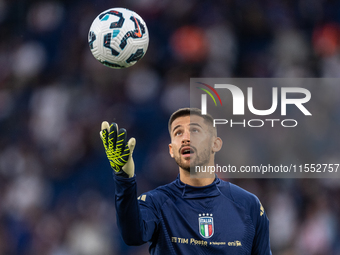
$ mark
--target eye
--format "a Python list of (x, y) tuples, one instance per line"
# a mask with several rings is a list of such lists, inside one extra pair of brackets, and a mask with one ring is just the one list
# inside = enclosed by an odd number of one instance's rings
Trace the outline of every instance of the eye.
[(192, 128), (191, 131), (191, 133), (196, 133), (200, 131), (196, 128)]
[(175, 134), (173, 135), (178, 136), (182, 134), (182, 131), (178, 130), (180, 131), (175, 132)]

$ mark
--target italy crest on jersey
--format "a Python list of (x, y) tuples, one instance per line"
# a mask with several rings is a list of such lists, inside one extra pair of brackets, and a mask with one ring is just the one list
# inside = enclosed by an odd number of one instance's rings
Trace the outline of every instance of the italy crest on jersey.
[(214, 233), (214, 226), (212, 214), (199, 214), (199, 231), (202, 237), (207, 238), (211, 238)]

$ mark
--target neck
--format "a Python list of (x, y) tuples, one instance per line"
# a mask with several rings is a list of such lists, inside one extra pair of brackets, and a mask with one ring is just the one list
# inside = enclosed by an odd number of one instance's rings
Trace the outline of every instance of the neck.
[(208, 177), (196, 177), (191, 174), (187, 171), (180, 168), (179, 170), (180, 174), (180, 179), (182, 182), (191, 186), (195, 186), (199, 187), (202, 186), (206, 186), (212, 183), (215, 179), (215, 174), (212, 174)]

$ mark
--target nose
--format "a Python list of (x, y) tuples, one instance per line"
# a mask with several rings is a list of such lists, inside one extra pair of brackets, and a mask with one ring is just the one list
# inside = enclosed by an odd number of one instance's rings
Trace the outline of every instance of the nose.
[(185, 144), (190, 143), (190, 133), (187, 129), (187, 131), (185, 131), (182, 137), (182, 144)]

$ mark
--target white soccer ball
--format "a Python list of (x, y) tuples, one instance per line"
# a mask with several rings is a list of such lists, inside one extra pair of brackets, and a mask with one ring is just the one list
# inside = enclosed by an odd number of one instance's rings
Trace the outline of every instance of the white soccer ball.
[(149, 41), (149, 36), (146, 24), (142, 18), (136, 13), (130, 10), (123, 8), (112, 8), (101, 13), (96, 17), (91, 26), (89, 31), (88, 38), (89, 45), (93, 56), (103, 64), (112, 68), (125, 68), (133, 65), (143, 57), (147, 50)]

